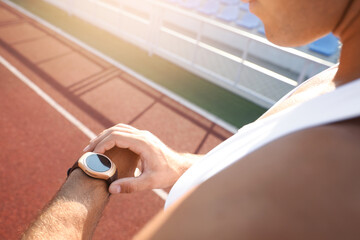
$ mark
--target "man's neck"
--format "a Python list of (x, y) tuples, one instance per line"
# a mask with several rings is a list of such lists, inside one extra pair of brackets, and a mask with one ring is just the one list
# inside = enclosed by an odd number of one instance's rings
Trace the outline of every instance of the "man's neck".
[(346, 12), (344, 17), (340, 23), (337, 27), (334, 32), (340, 39), (343, 44), (339, 63), (340, 62), (338, 71), (334, 78), (334, 82), (336, 86), (339, 86), (360, 78), (360, 35), (359, 28), (360, 30), (360, 0), (354, 0), (351, 5)]

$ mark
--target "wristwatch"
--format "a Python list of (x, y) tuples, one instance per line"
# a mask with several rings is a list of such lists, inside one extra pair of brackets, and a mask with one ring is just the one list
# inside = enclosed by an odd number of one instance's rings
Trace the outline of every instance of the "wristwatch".
[(66, 176), (69, 176), (74, 169), (78, 168), (82, 169), (83, 172), (89, 176), (93, 178), (106, 180), (109, 185), (114, 181), (117, 179), (117, 175), (118, 175), (116, 166), (106, 155), (90, 152), (86, 152), (88, 153), (83, 154), (68, 171)]

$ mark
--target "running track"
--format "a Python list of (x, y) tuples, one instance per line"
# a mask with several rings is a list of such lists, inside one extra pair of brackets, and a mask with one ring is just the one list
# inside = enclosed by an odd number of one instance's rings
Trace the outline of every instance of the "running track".
[[(1, 58), (0, 71), (0, 145), (0, 239), (18, 239), (25, 228), (57, 191), (65, 179), (67, 170), (82, 153), (89, 140), (89, 134), (87, 135), (22, 81), (21, 76), (31, 81), (60, 106), (92, 132), (97, 133), (117, 123), (126, 123), (152, 132), (175, 150), (196, 153), (205, 153), (230, 136), (231, 133), (145, 84), (131, 75), (87, 51), (80, 46), (8, 6), (0, 1), (0, 54)], [(112, 196), (95, 233), (94, 239), (130, 239), (157, 213), (163, 208), (164, 200), (151, 190), (137, 193)], [(19, 75), (13, 75), (17, 70)]]

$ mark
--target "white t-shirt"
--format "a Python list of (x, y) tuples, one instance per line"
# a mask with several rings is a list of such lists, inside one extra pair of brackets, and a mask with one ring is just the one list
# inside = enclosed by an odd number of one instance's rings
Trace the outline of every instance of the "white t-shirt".
[(165, 204), (165, 209), (171, 205), (188, 191), (194, 187), (202, 183), (255, 150), (274, 140), (299, 130), (353, 118), (360, 115), (360, 78), (339, 87), (333, 91), (317, 97), (301, 104), (288, 108), (275, 114), (242, 127), (237, 133), (216, 147), (186, 171), (174, 185), (169, 194)]

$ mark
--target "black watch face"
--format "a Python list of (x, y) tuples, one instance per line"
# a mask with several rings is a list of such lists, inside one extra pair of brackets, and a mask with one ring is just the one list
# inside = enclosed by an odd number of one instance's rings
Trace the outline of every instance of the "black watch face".
[(111, 166), (111, 162), (105, 157), (101, 155), (96, 154), (92, 154), (86, 158), (86, 165), (92, 170), (98, 172), (105, 172), (109, 170)]

